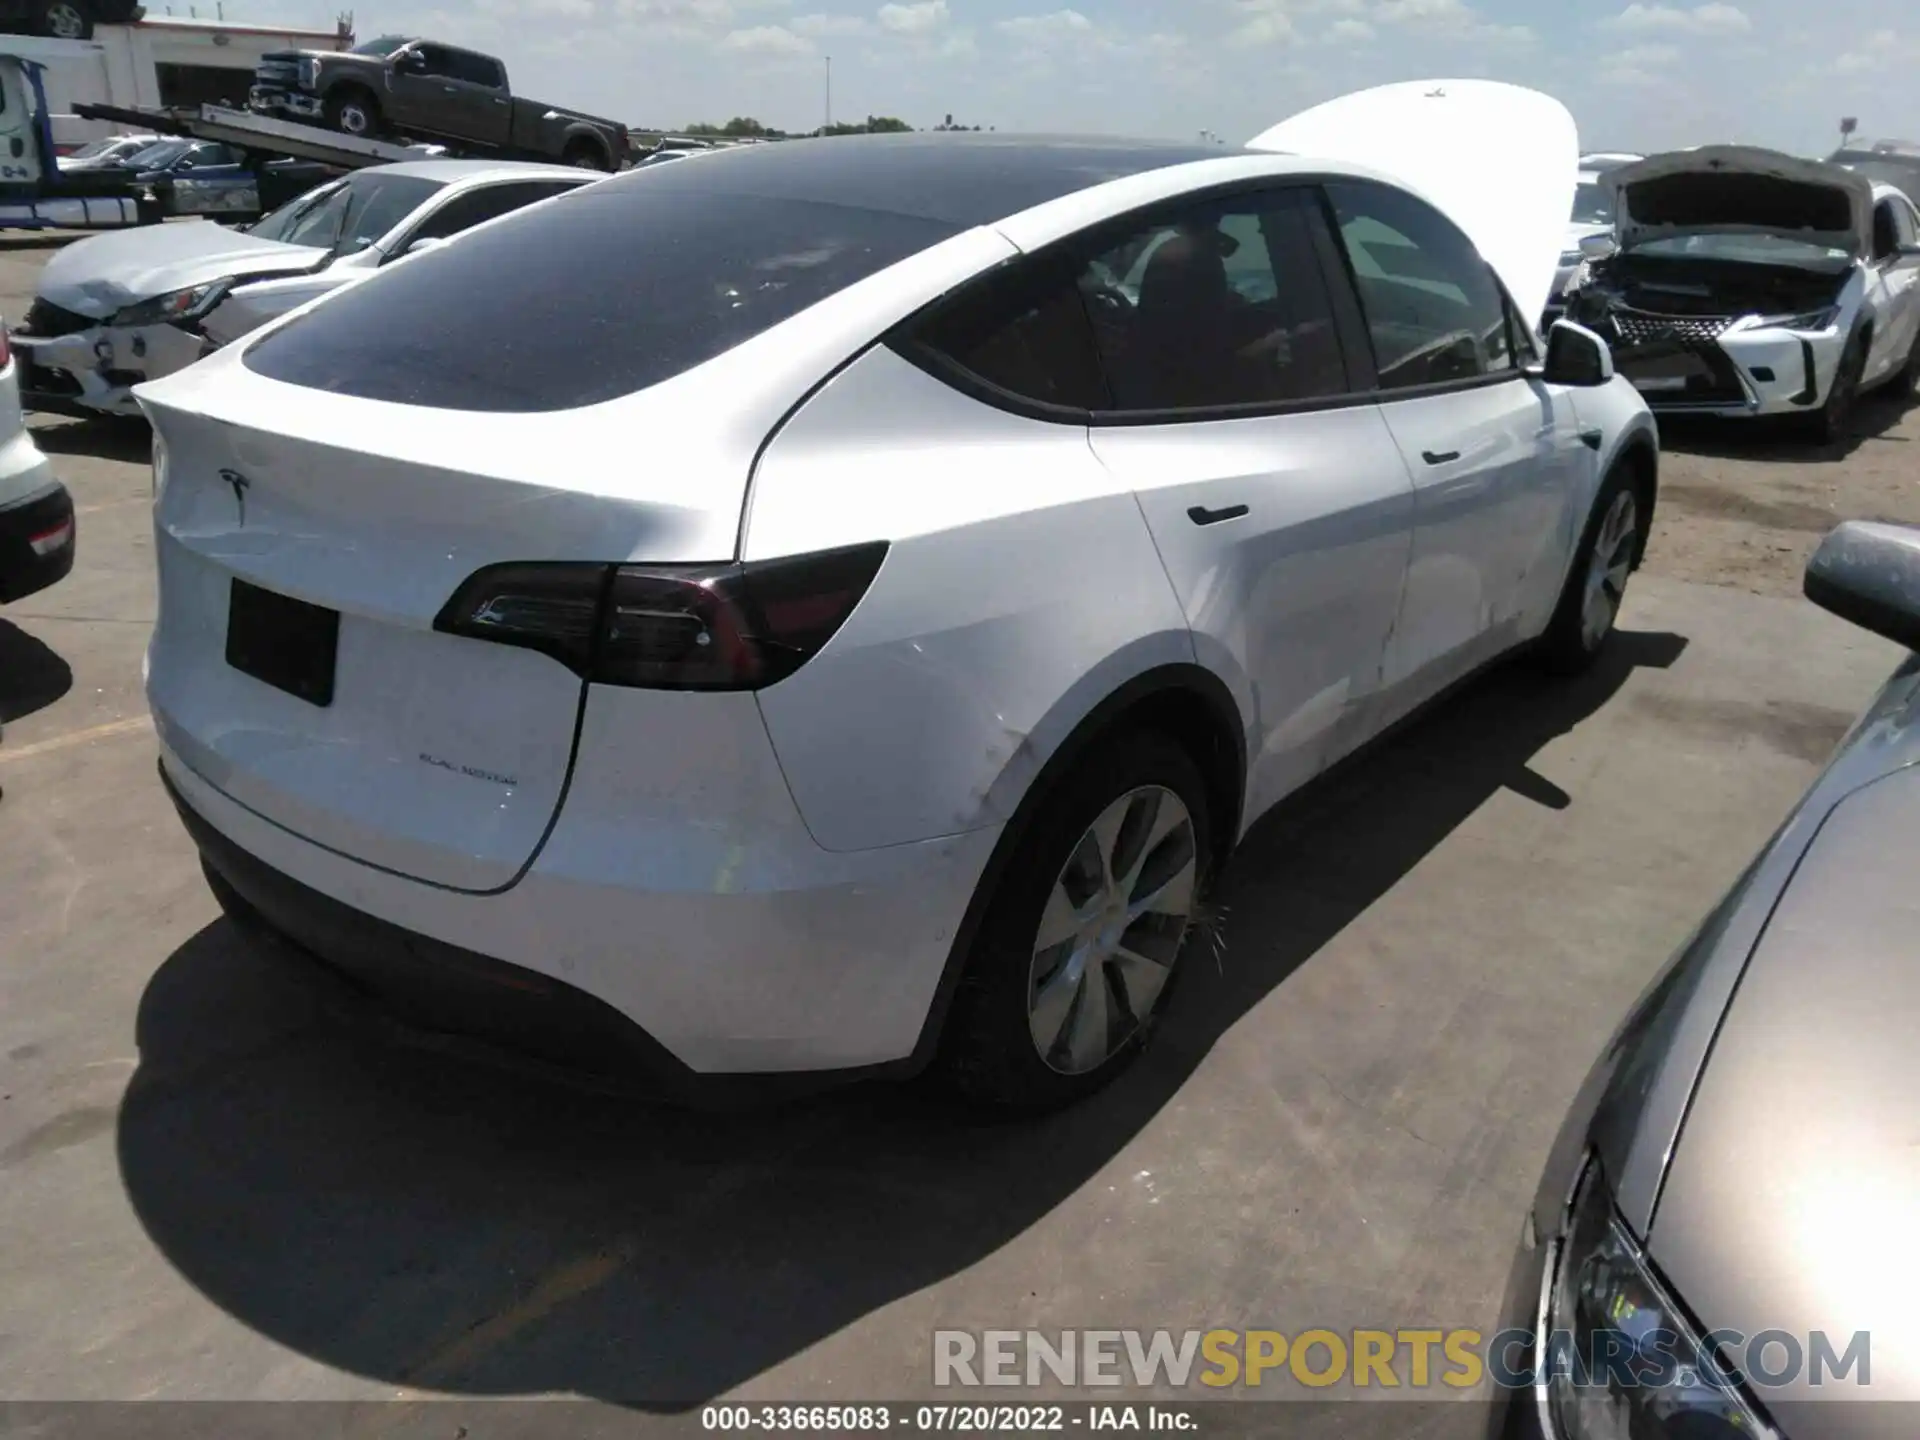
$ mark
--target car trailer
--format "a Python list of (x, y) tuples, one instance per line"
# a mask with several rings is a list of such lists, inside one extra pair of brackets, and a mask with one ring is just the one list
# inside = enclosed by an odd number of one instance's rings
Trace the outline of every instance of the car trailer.
[(220, 143), (254, 154), (308, 160), (346, 170), (448, 154), (444, 147), (413, 145), (353, 137), (315, 127), (215, 105), (150, 109), (99, 104), (76, 104), (73, 112), (81, 118), (115, 123), (150, 132)]

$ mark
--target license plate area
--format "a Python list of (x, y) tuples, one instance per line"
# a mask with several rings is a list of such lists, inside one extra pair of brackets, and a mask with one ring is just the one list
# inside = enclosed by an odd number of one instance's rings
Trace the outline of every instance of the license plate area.
[(339, 612), (281, 595), (236, 578), (231, 580), (225, 652), (226, 662), (237, 670), (318, 707), (329, 707), (333, 697), (339, 621)]

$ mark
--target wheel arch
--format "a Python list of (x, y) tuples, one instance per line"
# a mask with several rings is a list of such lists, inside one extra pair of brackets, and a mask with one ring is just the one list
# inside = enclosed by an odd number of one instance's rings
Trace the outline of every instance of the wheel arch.
[(1638, 533), (1634, 564), (1636, 570), (1643, 561), (1658, 499), (1659, 485), (1659, 446), (1652, 425), (1635, 428), (1624, 437), (1611, 460), (1609, 469), (1627, 467), (1634, 478), (1632, 482), (1644, 517)]
[(989, 857), (956, 933), (908, 1068), (920, 1071), (934, 1058), (958, 982), (988, 906), (1041, 807), (1099, 744), (1131, 728), (1152, 728), (1170, 736), (1194, 757), (1208, 786), (1209, 829), (1217, 868), (1239, 839), (1248, 761), (1245, 728), (1231, 691), (1221, 678), (1198, 663), (1167, 663), (1133, 676), (1094, 705), (1050, 752), (1028, 784)]

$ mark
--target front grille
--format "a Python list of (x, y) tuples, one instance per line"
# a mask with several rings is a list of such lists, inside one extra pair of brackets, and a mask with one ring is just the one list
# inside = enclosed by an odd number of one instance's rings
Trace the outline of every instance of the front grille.
[(294, 88), (298, 74), (297, 64), (282, 62), (263, 62), (257, 66), (255, 74), (256, 82), (262, 85), (277, 88)]
[(1616, 308), (1611, 316), (1622, 341), (1631, 344), (1668, 340), (1707, 342), (1714, 341), (1732, 325), (1733, 317), (1709, 317), (1671, 316)]
[(35, 299), (17, 331), (24, 335), (45, 338), (55, 338), (80, 332), (99, 326), (100, 321), (63, 308), (44, 299)]

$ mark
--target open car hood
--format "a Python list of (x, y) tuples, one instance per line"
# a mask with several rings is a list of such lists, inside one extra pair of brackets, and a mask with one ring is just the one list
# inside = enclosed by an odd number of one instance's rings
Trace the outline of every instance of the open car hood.
[(1872, 229), (1873, 195), (1869, 180), (1840, 166), (1758, 147), (1722, 145), (1659, 154), (1602, 175), (1600, 183), (1612, 193), (1616, 209), (1615, 231), (1622, 250), (1653, 240), (1704, 234), (1750, 234), (1775, 236), (1840, 250), (1859, 258), (1868, 251)]
[(56, 253), (43, 270), (37, 293), (48, 301), (80, 315), (105, 320), (127, 305), (223, 278), (289, 273), (320, 268), (329, 259), (327, 250), (267, 240), (211, 222), (201, 221), (134, 228), (81, 239)]
[(1482, 80), (1427, 80), (1392, 84), (1340, 97), (1283, 121), (1250, 141), (1247, 148), (1353, 163), (1402, 182), (1453, 218), (1497, 273), (1523, 316), (1536, 317), (1544, 313), (1563, 251), (1580, 167), (1580, 150), (1575, 119), (1559, 101), (1532, 89)]

